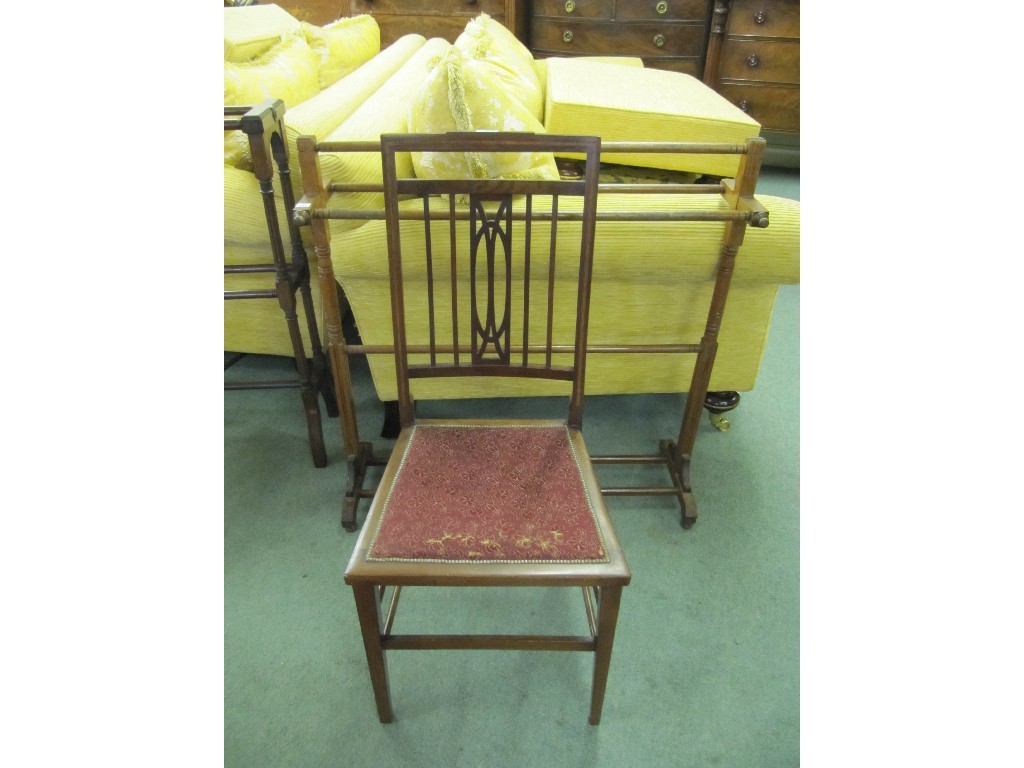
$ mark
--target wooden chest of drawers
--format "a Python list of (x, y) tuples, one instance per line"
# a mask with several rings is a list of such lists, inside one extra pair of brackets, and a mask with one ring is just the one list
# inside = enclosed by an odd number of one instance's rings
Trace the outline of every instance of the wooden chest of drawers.
[(716, 0), (704, 78), (705, 82), (762, 124), (762, 133), (768, 141), (768, 162), (784, 165), (799, 165), (800, 87), (799, 0)]
[(526, 14), (520, 10), (526, 0), (349, 0), (349, 15), (372, 14), (377, 21), (381, 32), (381, 46), (385, 47), (405, 34), (416, 33), (428, 38), (441, 37), (452, 42), (461, 34), (468, 22), (481, 13), (485, 13), (515, 33), (520, 40), (526, 40)]
[(619, 55), (641, 57), (645, 66), (678, 71), (700, 77), (704, 68), (711, 0), (533, 0), (530, 4), (529, 45), (535, 56)]

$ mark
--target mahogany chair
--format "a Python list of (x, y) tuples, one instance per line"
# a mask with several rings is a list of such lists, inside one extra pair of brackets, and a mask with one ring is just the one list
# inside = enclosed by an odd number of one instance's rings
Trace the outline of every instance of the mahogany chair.
[[(294, 208), (294, 198), (284, 137), (284, 103), (277, 98), (252, 106), (224, 106), (224, 131), (240, 130), (246, 134), (253, 164), (253, 172), (259, 183), (270, 243), (272, 261), (258, 264), (224, 265), (224, 275), (255, 274), (273, 275), (273, 285), (263, 288), (224, 291), (224, 300), (277, 300), (284, 315), (295, 360), (296, 376), (288, 379), (237, 380), (225, 382), (225, 390), (299, 388), (307, 425), (308, 438), (314, 466), (321, 469), (329, 463), (324, 440), (319, 398), (323, 397), (328, 417), (338, 417), (338, 410), (330, 368), (323, 350), (311, 291), (308, 259), (296, 224), (289, 218), (286, 222), (291, 244), (291, 259), (286, 255), (275, 200), (274, 176), (276, 164), (279, 185), (286, 210)], [(307, 356), (298, 318), (296, 296), (301, 297), (311, 349)], [(234, 353), (225, 362), (226, 370), (244, 357), (244, 353)]]
[[(346, 571), (345, 582), (352, 586), (380, 722), (394, 721), (386, 663), (387, 651), (415, 649), (569, 650), (595, 654), (589, 723), (600, 721), (622, 589), (631, 577), (595, 478), (581, 432), (588, 318), (600, 147), (599, 138), (495, 133), (438, 135), (387, 135), (381, 137), (396, 367), (402, 428)], [(591, 635), (404, 635), (391, 632), (399, 594), (406, 585), (441, 587), (492, 586), (581, 587)], [(566, 420), (417, 419), (412, 389), (419, 378), (464, 376), (526, 376), (560, 382), (569, 400)], [(395, 152), (439, 152), (578, 152), (586, 156), (586, 172), (579, 181), (397, 179)], [(551, 323), (556, 302), (575, 306), (575, 326), (556, 330)], [(408, 338), (406, 317), (425, 310), (429, 336), (424, 340)], [(427, 271), (426, 297), (410, 298), (403, 275)], [(383, 618), (382, 602), (387, 588), (392, 588), (387, 618)]]

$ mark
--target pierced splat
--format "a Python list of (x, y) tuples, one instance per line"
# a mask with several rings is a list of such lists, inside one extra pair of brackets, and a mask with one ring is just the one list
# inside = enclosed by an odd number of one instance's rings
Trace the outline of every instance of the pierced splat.
[[(491, 364), (510, 365), (510, 339), (512, 281), (512, 196), (470, 195), (470, 225), (471, 239), (470, 262), (470, 282), (472, 317), (472, 359), (474, 364)], [(500, 242), (504, 269), (504, 298), (499, 324), (496, 303), (498, 246)], [(486, 277), (485, 302), (482, 313), (478, 290), (481, 268), (481, 245), (484, 246)], [(485, 208), (484, 202), (498, 202), (497, 209), (490, 215)]]

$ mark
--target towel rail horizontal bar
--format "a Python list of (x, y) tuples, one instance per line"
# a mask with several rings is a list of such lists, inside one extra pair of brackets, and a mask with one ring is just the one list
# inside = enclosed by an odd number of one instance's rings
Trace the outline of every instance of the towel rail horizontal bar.
[[(695, 354), (700, 352), (701, 344), (667, 344), (649, 345), (592, 345), (587, 347), (587, 354), (601, 353), (608, 354), (663, 354), (684, 353)], [(393, 345), (378, 344), (378, 345), (367, 344), (349, 345), (345, 344), (342, 349), (346, 354), (359, 355), (395, 354)], [(432, 351), (429, 345), (407, 345), (406, 349), (409, 354), (428, 354)], [(571, 354), (574, 348), (570, 345), (553, 345), (551, 351), (556, 354)], [(438, 355), (453, 354), (454, 350), (452, 345), (436, 345), (433, 350)], [(529, 354), (541, 354), (547, 351), (546, 346), (528, 346)], [(522, 352), (522, 347), (511, 347), (509, 354), (519, 356)], [(469, 355), (472, 351), (468, 348), (459, 347), (459, 355)]]
[[(722, 154), (743, 155), (748, 153), (747, 145), (716, 142), (640, 142), (606, 141), (601, 143), (600, 154), (652, 154), (656, 153), (677, 154)], [(314, 150), (321, 153), (366, 152), (380, 152), (380, 141), (365, 140), (344, 142), (332, 141), (317, 142)]]
[(249, 299), (275, 299), (279, 297), (276, 289), (264, 289), (266, 290), (230, 291), (224, 291), (224, 300)]
[[(636, 222), (644, 221), (746, 221), (757, 227), (767, 227), (767, 218), (760, 212), (730, 210), (726, 211), (652, 211), (644, 212), (622, 211), (601, 211), (598, 217), (599, 222), (616, 221)], [(313, 219), (350, 220), (385, 220), (384, 211), (368, 209), (302, 209), (295, 210), (295, 224), (305, 226)], [(424, 217), (422, 211), (400, 211), (398, 219), (422, 221)], [(569, 222), (582, 220), (582, 212), (559, 212), (558, 221)], [(531, 215), (534, 221), (551, 221), (551, 212), (535, 212)], [(435, 221), (446, 221), (450, 218), (447, 212), (433, 212), (430, 218)], [(470, 211), (456, 211), (455, 216), (456, 221), (466, 221), (470, 219)], [(526, 219), (525, 213), (513, 212), (510, 217), (518, 222)]]
[[(621, 194), (722, 194), (727, 190), (724, 184), (634, 184), (602, 183), (598, 185), (598, 193)], [(333, 182), (328, 185), (328, 190), (332, 193), (383, 193), (383, 184), (363, 183), (349, 183)]]

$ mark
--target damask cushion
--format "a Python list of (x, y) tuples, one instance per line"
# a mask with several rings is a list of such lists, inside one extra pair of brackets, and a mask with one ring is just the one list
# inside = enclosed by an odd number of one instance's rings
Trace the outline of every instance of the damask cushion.
[(262, 54), (279, 42), (282, 37), (299, 30), (300, 22), (276, 4), (262, 4), (249, 6), (224, 8), (224, 60), (231, 62), (244, 62)]
[(357, 16), (339, 19), (327, 25), (319, 26), (303, 22), (302, 29), (306, 40), (315, 54), (319, 57), (318, 81), (321, 89), (328, 87), (359, 66), (380, 51), (380, 31), (377, 22), (371, 15), (364, 14)]
[[(494, 66), (480, 59), (466, 56), (457, 46), (449, 46), (443, 55), (432, 61), (432, 66), (409, 106), (408, 129), (410, 133), (442, 133), (452, 131), (517, 131), (545, 133), (543, 125), (518, 98), (505, 87)], [(431, 153), (412, 153), (412, 163), (417, 177), (438, 179), (465, 178), (511, 178), (558, 179), (558, 171), (552, 153), (482, 153)]]
[[(258, 57), (247, 62), (224, 62), (224, 104), (251, 106), (268, 99), (282, 99), (286, 109), (308, 99), (319, 91), (318, 74), (318, 59), (301, 34), (295, 33)], [(251, 163), (247, 136), (241, 131), (225, 133), (225, 165), (250, 169)]]
[(464, 56), (480, 62), (482, 68), (492, 68), (489, 81), (500, 86), (505, 95), (515, 95), (536, 119), (543, 120), (543, 88), (537, 72), (532, 54), (509, 30), (486, 14), (481, 14), (468, 23), (464, 31), (457, 38), (454, 44)]
[[(562, 58), (549, 60), (544, 124), (549, 133), (597, 134), (605, 141), (661, 141), (741, 143), (760, 134), (760, 124), (696, 78), (681, 73), (598, 62)], [(737, 172), (738, 156), (677, 154), (603, 154), (603, 162), (730, 176)]]

